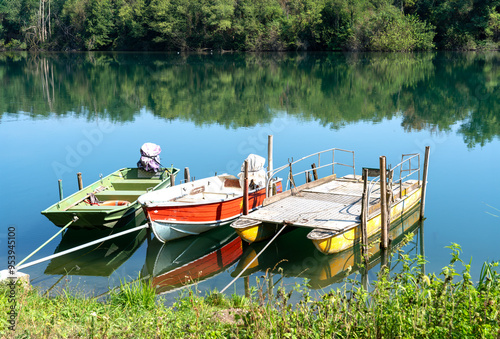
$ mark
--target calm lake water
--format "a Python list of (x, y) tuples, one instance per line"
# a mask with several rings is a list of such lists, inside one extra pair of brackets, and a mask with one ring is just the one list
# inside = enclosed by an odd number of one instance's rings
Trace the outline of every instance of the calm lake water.
[[(191, 175), (200, 178), (223, 172), (237, 174), (242, 162), (250, 152), (267, 156), (267, 134), (274, 134), (274, 167), (314, 152), (334, 147), (355, 150), (357, 173), (364, 167), (377, 167), (379, 155), (386, 155), (390, 164), (397, 165), (403, 153), (423, 152), (426, 145), (431, 145), (431, 153), (425, 223), (423, 227), (411, 217), (396, 226), (395, 232), (414, 231), (416, 236), (404, 249), (413, 256), (423, 252), (427, 258), (426, 272), (438, 273), (450, 260), (449, 244), (458, 243), (463, 248), (462, 260), (472, 263), (472, 276), (477, 280), (483, 262), (500, 260), (498, 241), (500, 234), (500, 140), (500, 53), (352, 54), (335, 53), (186, 55), (170, 54), (106, 54), (90, 53), (56, 54), (2, 53), (0, 57), (0, 148), (4, 164), (0, 178), (2, 193), (1, 245), (0, 258), (3, 268), (7, 266), (7, 228), (16, 228), (16, 261), (20, 261), (60, 229), (39, 213), (59, 199), (57, 180), (62, 179), (65, 196), (77, 191), (77, 172), (82, 172), (85, 186), (121, 167), (135, 167), (142, 143), (152, 142), (162, 146), (161, 160), (164, 165), (190, 169)], [(201, 291), (222, 289), (262, 245), (241, 246), (231, 230), (222, 229), (198, 238), (187, 238), (163, 247), (154, 239), (149, 242), (143, 232), (27, 268), (33, 284), (44, 290), (66, 286), (96, 294), (104, 293), (124, 280), (132, 281), (141, 274), (167, 278), (189, 263), (203, 270), (197, 286)], [(275, 272), (272, 281), (290, 286), (307, 278), (314, 289), (321, 291), (338, 282), (347, 266), (355, 265), (356, 250), (337, 256), (324, 256), (315, 250), (302, 231), (294, 231), (284, 235), (263, 254), (262, 259), (247, 272), (251, 287), (268, 269)], [(31, 259), (38, 259), (95, 237), (93, 233), (70, 231), (51, 242)], [(374, 252), (368, 278), (374, 280), (378, 271), (378, 255)], [(244, 281), (242, 277), (227, 292), (244, 293)], [(158, 292), (167, 292), (174, 287), (162, 286)], [(177, 292), (171, 292), (166, 298), (173, 298)], [(283, 278), (276, 268), (283, 267)]]

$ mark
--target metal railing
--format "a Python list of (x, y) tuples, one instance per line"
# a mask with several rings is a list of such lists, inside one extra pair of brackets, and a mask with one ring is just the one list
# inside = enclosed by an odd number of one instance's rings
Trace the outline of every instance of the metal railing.
[[(395, 191), (399, 188), (399, 195), (401, 199), (402, 193), (402, 184), (405, 179), (408, 178), (417, 172), (417, 179), (420, 186), (420, 169), (420, 154), (415, 153), (413, 154), (403, 154), (400, 163), (399, 163), (393, 167), (388, 169), (387, 181), (388, 183), (387, 189), (391, 192), (391, 196), (394, 196)], [(367, 200), (369, 204), (371, 194), (373, 189), (380, 181), (380, 175), (371, 180), (368, 185)], [(399, 167), (399, 179), (394, 182), (394, 173)], [(416, 159), (417, 163), (417, 167), (415, 168), (412, 167), (412, 159)], [(403, 168), (407, 164), (409, 168)], [(408, 171), (408, 174), (404, 175), (402, 174)]]
[[(287, 164), (277, 168), (270, 172), (267, 172), (267, 178), (266, 187), (268, 188), (266, 191), (266, 197), (270, 196), (270, 190), (271, 192), (270, 184), (271, 180), (280, 172), (288, 168), (289, 170), (288, 176), (287, 187), (289, 182), (295, 187), (294, 178), (300, 175), (305, 173), (308, 178), (311, 172), (316, 173), (317, 170), (331, 166), (332, 170), (332, 174), (335, 174), (335, 165), (349, 167), (353, 169), (353, 175), (355, 178), (355, 155), (354, 151), (347, 150), (336, 148), (332, 148), (326, 150), (314, 153), (295, 161), (294, 161), (292, 157), (292, 161)], [(318, 163), (317, 167), (312, 168), (304, 170), (294, 174), (293, 171), (293, 165), (316, 156), (317, 156)], [(352, 165), (339, 162), (335, 162), (335, 152), (352, 153)], [(330, 156), (331, 162), (324, 163), (325, 156)], [(323, 156), (323, 164), (321, 164), (322, 154)]]
[[(396, 182), (397, 185), (399, 182), (399, 194), (401, 199), (402, 191), (402, 184), (405, 179), (417, 173), (417, 178), (419, 186), (420, 184), (421, 171), (420, 166), (420, 154), (417, 153), (413, 154), (403, 154), (401, 159), (402, 159), (400, 163), (391, 168), (390, 171), (391, 178), (394, 178), (394, 172), (399, 166), (399, 178)], [(412, 159), (416, 159), (417, 161), (417, 167), (415, 168), (412, 167)], [(407, 169), (404, 168), (405, 164), (409, 164)], [(408, 171), (408, 174), (404, 175), (402, 174)], [(392, 191), (394, 192), (395, 187)]]

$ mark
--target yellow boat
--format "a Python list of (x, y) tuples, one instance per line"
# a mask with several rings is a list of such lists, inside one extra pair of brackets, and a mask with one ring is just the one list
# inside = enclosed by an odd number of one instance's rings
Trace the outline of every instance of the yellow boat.
[[(353, 246), (361, 240), (361, 207), (363, 194), (367, 195), (367, 217), (366, 228), (368, 238), (381, 230), (381, 199), (380, 170), (370, 169), (368, 176), (373, 178), (368, 185), (368, 190), (364, 191), (365, 184), (361, 176), (355, 175), (354, 164), (354, 151), (353, 156), (353, 174), (339, 178), (334, 174), (304, 184), (268, 198), (264, 202), (262, 208), (235, 221), (231, 225), (242, 239), (250, 243), (261, 241), (270, 238), (283, 227), (299, 227), (310, 228), (311, 232), (307, 236), (314, 244), (318, 250), (325, 254), (339, 253)], [(403, 155), (401, 163), (387, 171), (387, 199), (388, 209), (387, 218), (391, 222), (399, 218), (410, 210), (422, 200), (423, 182), (420, 178), (420, 154)], [(393, 180), (397, 169), (400, 170), (398, 180)], [(331, 166), (341, 163), (333, 162), (320, 167)], [(289, 163), (289, 167), (302, 160), (311, 157), (307, 156), (294, 163)], [(338, 151), (338, 149), (331, 149), (320, 153)], [(274, 174), (288, 166), (286, 165), (277, 169)], [(412, 159), (414, 164), (418, 160), (418, 167), (412, 167)], [(418, 175), (416, 180), (408, 177)], [(336, 159), (333, 153), (329, 159)], [(297, 173), (299, 175), (310, 170)], [(289, 179), (296, 175), (291, 174)]]

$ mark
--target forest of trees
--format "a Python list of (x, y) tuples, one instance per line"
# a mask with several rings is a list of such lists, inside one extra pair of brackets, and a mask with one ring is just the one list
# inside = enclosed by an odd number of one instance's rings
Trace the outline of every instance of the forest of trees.
[(60, 50), (64, 51), (79, 50), (189, 51), (222, 51), (229, 50), (252, 51), (310, 50), (404, 51), (439, 49), (459, 50), (498, 49), (500, 38), (500, 0), (0, 0), (0, 49)]

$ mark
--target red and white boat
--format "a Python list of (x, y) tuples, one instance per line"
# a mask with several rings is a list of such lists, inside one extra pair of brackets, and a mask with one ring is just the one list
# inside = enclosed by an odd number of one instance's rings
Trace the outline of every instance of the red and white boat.
[[(186, 183), (147, 193), (139, 197), (138, 201), (141, 205), (156, 237), (160, 241), (165, 242), (191, 235), (197, 235), (233, 221), (243, 213), (243, 190), (240, 179), (233, 175), (223, 174)], [(266, 197), (265, 180), (265, 172), (261, 169), (253, 172), (255, 179), (249, 187), (249, 199), (248, 210), (252, 211), (260, 207)], [(270, 183), (276, 186), (276, 192), (282, 192), (281, 179), (275, 179)], [(262, 177), (262, 171), (264, 175), (264, 180), (257, 180), (257, 171)]]

